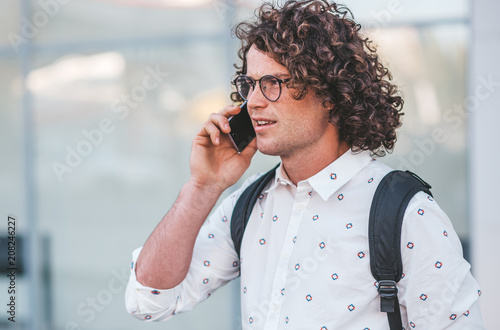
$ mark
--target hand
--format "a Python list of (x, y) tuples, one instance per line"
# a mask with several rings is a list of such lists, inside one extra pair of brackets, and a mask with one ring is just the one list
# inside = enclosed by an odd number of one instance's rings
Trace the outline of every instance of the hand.
[(193, 140), (190, 164), (191, 172), (190, 183), (207, 188), (215, 189), (220, 193), (237, 182), (249, 166), (252, 158), (257, 150), (255, 138), (239, 155), (229, 138), (228, 134), (230, 130), (228, 118), (239, 113), (241, 109), (237, 106), (228, 106), (219, 112), (211, 115), (198, 134)]

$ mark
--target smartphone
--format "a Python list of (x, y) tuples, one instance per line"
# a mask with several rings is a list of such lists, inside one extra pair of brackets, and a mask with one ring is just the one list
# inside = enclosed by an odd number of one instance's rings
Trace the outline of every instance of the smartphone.
[(236, 115), (229, 118), (229, 123), (231, 130), (229, 136), (234, 146), (240, 154), (245, 148), (256, 136), (252, 123), (251, 119), (248, 113), (246, 100), (240, 107), (241, 111)]

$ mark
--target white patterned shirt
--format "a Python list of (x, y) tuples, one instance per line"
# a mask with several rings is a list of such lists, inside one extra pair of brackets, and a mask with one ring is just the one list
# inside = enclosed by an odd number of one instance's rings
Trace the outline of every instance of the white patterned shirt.
[[(258, 175), (247, 180), (240, 189), (224, 200), (202, 227), (197, 238), (189, 271), (183, 282), (168, 291), (142, 286), (135, 278), (135, 264), (141, 249), (134, 250), (131, 274), (126, 293), (126, 309), (142, 320), (167, 320), (177, 313), (190, 310), (217, 289), (241, 274), (241, 308), (243, 329), (285, 330), (290, 329), (334, 330), (376, 330), (389, 329), (386, 313), (380, 312), (380, 299), (377, 289), (378, 284), (371, 274), (368, 235), (369, 210), (378, 183), (392, 169), (370, 158), (369, 152), (355, 153), (349, 151), (315, 175), (294, 186), (280, 167), (257, 201), (244, 234), (239, 261), (231, 238), (230, 227), (231, 214), (238, 198), (243, 191)], [(470, 273), (470, 265), (463, 259), (460, 241), (449, 219), (432, 198), (421, 191), (410, 200), (402, 225), (401, 246), (404, 276), (398, 284), (398, 293), (404, 329), (484, 329), (477, 301), (481, 293), (477, 283)]]

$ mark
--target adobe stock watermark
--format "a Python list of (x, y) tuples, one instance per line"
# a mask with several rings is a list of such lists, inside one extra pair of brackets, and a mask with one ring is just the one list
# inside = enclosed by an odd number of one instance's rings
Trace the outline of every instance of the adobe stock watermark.
[[(460, 296), (460, 289), (464, 278), (459, 276), (454, 276), (452, 277), (448, 277), (448, 281), (441, 281), (439, 290), (434, 290), (435, 295), (428, 298), (424, 291), (423, 293), (424, 297), (423, 301), (429, 299), (428, 303), (422, 304), (420, 307), (421, 309), (418, 314), (420, 317), (418, 321), (409, 319), (407, 323), (412, 323), (416, 327), (426, 329), (436, 328), (443, 329), (449, 326), (451, 322), (457, 322), (459, 317), (468, 317), (470, 311), (457, 309), (456, 303)], [(482, 294), (478, 290), (477, 295), (477, 299)]]
[(470, 115), (478, 110), (482, 102), (491, 97), (500, 87), (500, 81), (495, 81), (491, 74), (486, 77), (480, 76), (477, 78), (477, 82), (473, 90), (473, 94), (466, 97), (462, 103), (453, 105), (452, 107), (444, 112), (442, 117), (444, 122), (450, 124), (448, 131), (442, 128), (434, 128), (429, 138), (419, 139), (414, 140), (416, 147), (411, 152), (406, 155), (401, 155), (398, 157), (399, 163), (398, 169), (415, 171), (415, 169), (423, 164), (436, 150), (438, 145), (443, 143), (450, 139), (448, 135), (450, 131), (455, 131), (459, 129)]
[(31, 20), (26, 17), (21, 17), (21, 23), (20, 34), (12, 32), (7, 33), (7, 37), (11, 46), (16, 53), (19, 53), (21, 45), (27, 43), (36, 37), (40, 30), (44, 28), (49, 22), (53, 18), (59, 14), (62, 6), (66, 5), (73, 0), (39, 0), (38, 4), (41, 8), (33, 13)]
[(364, 28), (374, 29), (375, 28), (383, 28), (388, 26), (392, 21), (394, 16), (400, 15), (403, 11), (404, 8), (399, 0), (390, 0), (384, 8), (380, 10), (371, 11), (369, 16), (373, 19), (363, 24)]
[[(89, 130), (85, 129), (81, 131), (83, 136), (81, 140), (73, 146), (67, 145), (65, 149), (66, 151), (64, 162), (51, 162), (52, 169), (59, 182), (64, 181), (64, 175), (71, 173), (83, 163), (84, 159), (90, 155), (95, 149), (103, 143), (107, 136), (115, 131), (116, 125), (110, 117), (104, 117), (99, 123), (97, 127)], [(154, 69), (148, 65), (145, 69), (147, 73), (143, 78), (140, 84), (133, 87), (128, 94), (123, 94), (111, 103), (111, 111), (118, 114), (118, 119), (123, 120), (127, 119), (130, 114), (130, 110), (137, 108), (140, 103), (145, 100), (149, 92), (159, 87), (168, 75), (168, 72), (162, 72), (158, 66)]]
[(94, 321), (97, 315), (105, 310), (113, 301), (116, 295), (120, 295), (120, 300), (127, 285), (130, 274), (129, 268), (121, 268), (121, 273), (116, 270), (112, 270), (111, 273), (114, 276), (107, 282), (107, 287), (100, 290), (94, 295), (88, 297), (76, 306), (76, 313), (82, 319), (78, 321), (70, 321), (65, 324), (64, 330), (77, 330), (81, 328), (80, 326), (82, 323), (89, 324)]

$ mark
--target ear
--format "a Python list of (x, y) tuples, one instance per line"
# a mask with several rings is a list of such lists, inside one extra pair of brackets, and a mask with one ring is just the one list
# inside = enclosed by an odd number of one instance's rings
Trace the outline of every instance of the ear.
[(323, 107), (329, 111), (332, 111), (333, 110), (335, 105), (334, 104), (334, 103), (329, 100), (324, 100), (322, 104), (323, 104)]
[(329, 112), (329, 123), (335, 127), (338, 128), (338, 117), (335, 113), (335, 104), (329, 101), (324, 101), (323, 104), (325, 110)]

